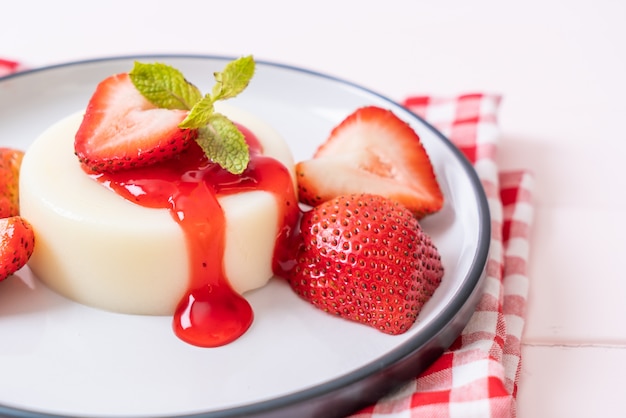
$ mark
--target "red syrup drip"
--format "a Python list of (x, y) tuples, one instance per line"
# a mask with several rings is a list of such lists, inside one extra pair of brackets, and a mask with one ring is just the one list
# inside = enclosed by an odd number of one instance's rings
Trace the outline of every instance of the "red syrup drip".
[(218, 347), (232, 342), (245, 333), (252, 324), (254, 315), (251, 307), (246, 300), (232, 289), (225, 275), (222, 262), (225, 249), (225, 217), (217, 198), (221, 196), (255, 190), (267, 191), (274, 195), (278, 203), (279, 228), (276, 239), (273, 266), (275, 272), (279, 272), (281, 262), (288, 250), (287, 241), (293, 232), (299, 215), (298, 207), (289, 171), (275, 159), (261, 155), (262, 147), (255, 135), (240, 125), (250, 149), (250, 162), (246, 170), (240, 175), (232, 174), (209, 161), (195, 142), (183, 153), (177, 157), (154, 166), (111, 173), (90, 174), (99, 182), (123, 197), (140, 205), (152, 208), (167, 208), (183, 230), (189, 252), (190, 274), (188, 290), (176, 309), (173, 319), (173, 330), (180, 339), (194, 345), (204, 347)]

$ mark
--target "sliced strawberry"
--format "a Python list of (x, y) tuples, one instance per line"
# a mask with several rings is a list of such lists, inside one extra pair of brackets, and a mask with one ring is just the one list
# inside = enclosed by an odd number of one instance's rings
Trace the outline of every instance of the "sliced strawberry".
[(158, 108), (151, 103), (136, 89), (127, 73), (122, 73), (107, 78), (98, 85), (86, 109), (83, 121), (76, 134), (75, 141), (75, 151), (80, 161), (94, 172), (113, 171), (150, 165), (168, 159), (184, 150), (196, 134), (195, 130), (181, 129), (177, 126), (187, 115), (187, 111)]
[(431, 239), (420, 227), (417, 220), (410, 211), (397, 202), (376, 195), (351, 195), (339, 197), (321, 204), (304, 214), (302, 219), (300, 241), (296, 246), (293, 265), (286, 273), (287, 280), (292, 288), (299, 296), (325, 312), (353, 321), (368, 325), (388, 334), (399, 334), (407, 331), (415, 321), (419, 313), (441, 282), (444, 270), (439, 253)]
[(296, 166), (300, 200), (304, 203), (313, 206), (341, 195), (356, 193), (370, 193), (385, 196), (400, 202), (408, 208), (419, 218), (437, 211), (443, 206), (443, 195), (436, 178), (432, 164), (416, 132), (406, 123), (389, 110), (372, 106), (360, 108), (350, 115), (332, 131), (326, 142), (320, 146), (312, 159), (300, 162)]
[(29, 223), (21, 217), (17, 216), (0, 219), (0, 282), (14, 273), (25, 265), (32, 254), (35, 240), (33, 229)]
[(10, 148), (0, 148), (0, 218), (15, 216), (19, 214), (19, 172), (24, 153), (23, 151)]

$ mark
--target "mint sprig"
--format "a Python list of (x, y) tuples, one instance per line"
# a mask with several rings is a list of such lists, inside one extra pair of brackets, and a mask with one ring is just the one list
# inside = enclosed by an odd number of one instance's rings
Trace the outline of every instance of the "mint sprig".
[(249, 162), (249, 150), (243, 134), (232, 121), (215, 110), (214, 102), (235, 97), (247, 87), (255, 72), (255, 63), (252, 56), (245, 56), (228, 63), (222, 71), (213, 73), (216, 83), (213, 87), (212, 92), (203, 96), (198, 88), (185, 79), (181, 72), (170, 66), (161, 63), (147, 64), (136, 62), (129, 75), (137, 90), (154, 105), (161, 108), (189, 110), (188, 116), (178, 125), (183, 129), (197, 129), (198, 134), (196, 140), (209, 159), (234, 174), (240, 174), (245, 170)]

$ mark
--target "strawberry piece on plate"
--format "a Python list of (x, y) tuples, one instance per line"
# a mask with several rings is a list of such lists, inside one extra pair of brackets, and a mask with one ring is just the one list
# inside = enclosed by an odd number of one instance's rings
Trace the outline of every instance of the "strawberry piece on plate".
[(14, 273), (25, 265), (32, 254), (34, 246), (35, 239), (33, 230), (31, 226), (26, 220), (19, 216), (14, 216), (0, 219), (0, 282)]
[(0, 218), (15, 216), (19, 214), (19, 173), (24, 152), (20, 150), (9, 148), (0, 148)]
[(442, 280), (444, 269), (437, 249), (410, 211), (397, 202), (375, 195), (346, 195), (323, 203), (305, 213), (302, 219), (300, 241), (295, 247), (294, 264), (285, 275), (290, 285), (299, 296), (321, 310), (340, 317), (368, 325), (388, 334), (399, 334), (405, 332), (412, 326), (425, 303), (429, 300)]
[(313, 206), (341, 195), (357, 193), (370, 193), (384, 196), (400, 202), (410, 210), (419, 218), (440, 210), (443, 204), (443, 196), (435, 175), (433, 167), (417, 133), (406, 123), (389, 110), (374, 106), (369, 106), (358, 109), (333, 129), (327, 141), (320, 146), (312, 159), (299, 162), (296, 167), (299, 195), (301, 202)]
[(146, 166), (169, 159), (183, 151), (194, 138), (197, 132), (191, 129), (182, 129), (178, 127), (188, 114), (187, 110), (159, 108), (146, 99), (136, 88), (127, 73), (121, 73), (107, 78), (98, 85), (87, 106), (84, 118), (75, 136), (75, 152), (82, 164), (94, 172), (115, 171)]

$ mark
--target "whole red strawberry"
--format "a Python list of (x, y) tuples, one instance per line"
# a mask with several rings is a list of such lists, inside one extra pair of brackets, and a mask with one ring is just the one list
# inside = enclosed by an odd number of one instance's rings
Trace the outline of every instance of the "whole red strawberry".
[(20, 216), (14, 216), (0, 219), (0, 282), (14, 273), (25, 265), (32, 254), (35, 240), (33, 230), (30, 224)]
[(341, 196), (321, 204), (303, 215), (301, 227), (301, 242), (296, 250), (295, 265), (287, 274), (288, 283), (298, 295), (324, 311), (350, 320), (366, 324), (388, 334), (399, 334), (408, 330), (415, 321), (424, 304), (428, 301), (440, 283), (443, 275), (443, 267), (439, 253), (429, 237), (420, 227), (417, 220), (407, 208), (395, 201), (377, 195), (361, 194)]
[(19, 172), (24, 153), (23, 151), (10, 148), (0, 148), (0, 218), (14, 216), (19, 214)]

